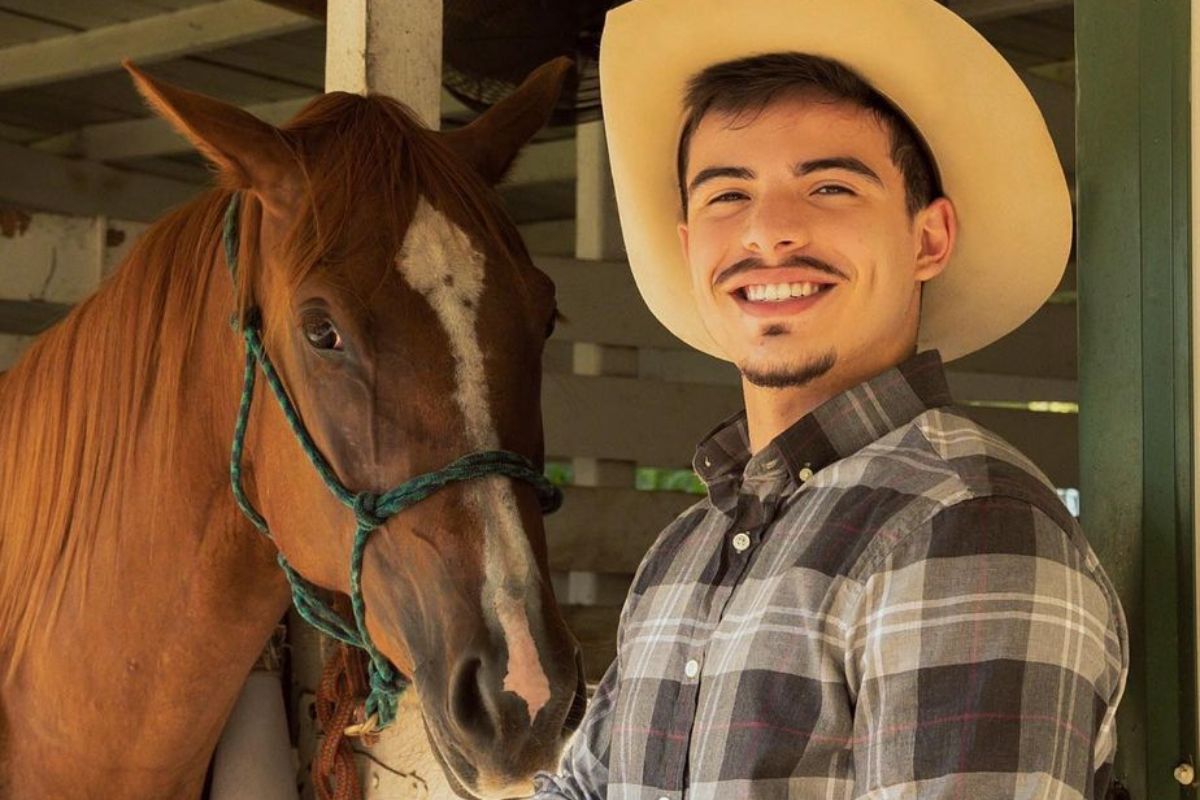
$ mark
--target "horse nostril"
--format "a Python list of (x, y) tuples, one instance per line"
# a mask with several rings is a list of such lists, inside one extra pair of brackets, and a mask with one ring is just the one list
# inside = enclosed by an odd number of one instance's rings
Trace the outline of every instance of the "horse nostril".
[(474, 738), (490, 739), (495, 735), (494, 714), (488, 699), (490, 695), (482, 685), (482, 661), (477, 658), (467, 658), (461, 662), (452, 680), (450, 698), (450, 712), (452, 720), (460, 730)]

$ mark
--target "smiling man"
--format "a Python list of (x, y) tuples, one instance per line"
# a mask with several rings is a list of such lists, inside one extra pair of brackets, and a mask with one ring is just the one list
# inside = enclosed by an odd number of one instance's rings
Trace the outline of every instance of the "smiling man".
[(617, 654), (556, 774), (539, 776), (538, 798), (1104, 798), (1111, 785), (1116, 709), (1128, 674), (1128, 632), (1116, 593), (1079, 528), (1035, 464), (952, 407), (942, 363), (983, 347), (1024, 322), (1059, 282), (1070, 250), (1071, 212), (1065, 181), (1042, 117), (1016, 74), (969, 26), (932, 0), (636, 0), (610, 13), (602, 45), (601, 80), (614, 177), (630, 263), (646, 304), (671, 331), (700, 350), (735, 363), (741, 373), (746, 410), (718, 426), (698, 447), (694, 464), (709, 494), (665, 529), (640, 566), (621, 618)]

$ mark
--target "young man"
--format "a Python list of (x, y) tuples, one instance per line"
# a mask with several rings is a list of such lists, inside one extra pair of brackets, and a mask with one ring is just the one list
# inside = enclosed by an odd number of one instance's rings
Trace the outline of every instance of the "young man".
[(1115, 749), (1114, 717), (1128, 670), (1127, 636), (1120, 601), (1087, 542), (1045, 477), (1020, 453), (952, 408), (941, 362), (982, 347), (1016, 327), (1044, 302), (1061, 278), (1070, 248), (1071, 214), (1065, 181), (1041, 116), (1014, 72), (972, 29), (932, 0), (635, 0), (609, 14), (600, 60), (607, 130), (629, 260), (647, 304), (668, 328), (695, 347), (736, 363), (743, 377), (745, 412), (720, 425), (697, 449), (695, 464), (709, 495), (666, 528), (641, 565), (622, 615), (616, 660), (604, 678), (557, 775), (539, 776), (537, 798), (1104, 798)]

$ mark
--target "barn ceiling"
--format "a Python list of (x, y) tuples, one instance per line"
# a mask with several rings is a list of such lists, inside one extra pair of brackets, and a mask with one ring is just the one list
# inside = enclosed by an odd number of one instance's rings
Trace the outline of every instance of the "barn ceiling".
[[(126, 56), (164, 79), (241, 105), (276, 123), (285, 120), (323, 86), (325, 36), (321, 0), (291, 0), (273, 3), (243, 0), (0, 0), (0, 176), (0, 204), (17, 208), (147, 219), (191, 194), (208, 181), (208, 170), (183, 142), (151, 118), (118, 63)], [(1070, 0), (958, 0), (947, 3), (974, 24), (1035, 85), (1034, 92), (1051, 118), (1069, 172), (1072, 168), (1073, 9)], [(572, 131), (565, 129), (544, 133), (539, 149), (525, 161), (507, 196), (511, 212), (521, 222), (573, 218), (574, 210)], [(473, 114), (446, 94), (443, 105), (443, 125), (461, 124)]]

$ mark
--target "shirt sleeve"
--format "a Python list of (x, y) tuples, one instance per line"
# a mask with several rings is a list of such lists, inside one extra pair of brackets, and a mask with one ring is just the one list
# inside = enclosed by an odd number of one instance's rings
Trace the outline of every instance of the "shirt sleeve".
[(614, 660), (605, 673), (590, 702), (581, 725), (569, 742), (563, 754), (557, 774), (541, 773), (535, 776), (535, 799), (602, 800), (607, 794), (611, 725), (611, 714), (618, 684), (618, 661)]
[(1115, 748), (1115, 714), (1129, 666), (1125, 620), (1114, 590), (1073, 520), (1065, 528), (1028, 502), (1004, 497), (975, 498), (944, 509), (917, 530), (905, 534), (861, 574), (861, 594), (847, 630), (845, 669), (854, 707), (854, 798), (971, 798), (975, 800), (1019, 797), (1104, 798)]

